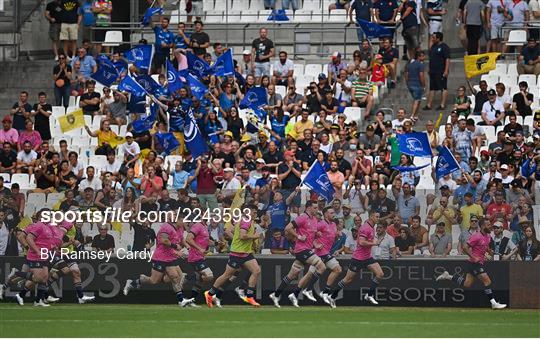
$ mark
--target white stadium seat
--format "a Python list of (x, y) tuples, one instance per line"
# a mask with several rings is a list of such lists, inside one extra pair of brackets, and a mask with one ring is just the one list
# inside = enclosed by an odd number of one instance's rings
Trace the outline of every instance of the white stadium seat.
[(320, 64), (306, 64), (304, 70), (304, 74), (307, 75), (312, 76), (316, 78), (321, 72), (322, 74), (322, 65)]
[(523, 30), (511, 30), (509, 34), (508, 40), (506, 43), (507, 46), (516, 46), (520, 47), (526, 43), (527, 41), (527, 31)]
[(537, 82), (537, 77), (533, 74), (521, 74), (518, 79), (518, 83), (523, 81), (527, 82), (527, 83), (529, 87), (536, 86)]
[(18, 183), (21, 189), (26, 189), (30, 188), (30, 178), (28, 174), (24, 173), (16, 173), (11, 176), (11, 184), (16, 183)]
[(122, 31), (112, 31), (110, 30), (105, 33), (105, 39), (103, 43), (101, 44), (104, 46), (109, 46), (114, 47), (118, 46), (123, 43), (123, 40)]
[(295, 63), (294, 66), (294, 70), (293, 75), (296, 76), (300, 75), (304, 75), (304, 65), (299, 63)]

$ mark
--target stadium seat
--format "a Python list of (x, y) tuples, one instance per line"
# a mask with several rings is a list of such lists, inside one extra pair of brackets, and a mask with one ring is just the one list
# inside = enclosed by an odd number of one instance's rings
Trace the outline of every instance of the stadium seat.
[(66, 110), (66, 114), (69, 114), (79, 109), (78, 105), (71, 105), (69, 106), (68, 106)]
[(0, 175), (3, 179), (5, 184), (6, 183), (10, 183), (11, 181), (11, 175), (8, 173), (0, 173)]
[(54, 117), (64, 116), (66, 111), (64, 106), (52, 106), (52, 116)]
[(76, 106), (78, 107), (80, 97), (76, 96), (78, 97), (70, 96), (69, 101), (69, 107)]
[(488, 74), (500, 75), (498, 76), (503, 75), (507, 73), (507, 64), (505, 63), (497, 63), (496, 66), (495, 70), (490, 71), (490, 73)]
[(47, 196), (46, 204), (49, 208), (53, 207), (56, 203), (64, 198), (64, 193), (61, 193), (56, 192), (52, 193), (49, 193)]
[(506, 43), (507, 46), (516, 46), (520, 47), (524, 45), (527, 41), (527, 31), (523, 30), (511, 30), (509, 34), (508, 40)]
[(349, 123), (353, 121), (357, 121), (358, 122), (361, 118), (361, 111), (362, 111), (360, 107), (346, 107), (344, 111), (344, 113), (346, 117), (346, 122)]
[(119, 128), (119, 135), (121, 136), (125, 136), (127, 132), (127, 125), (120, 125)]
[(512, 63), (508, 64), (508, 69), (506, 74), (508, 75), (512, 75), (517, 77), (519, 73), (518, 74), (517, 68), (517, 64), (515, 63)]
[(243, 10), (241, 14), (240, 21), (240, 22), (247, 23), (257, 22), (258, 18), (258, 11), (254, 10)]
[(46, 197), (45, 193), (29, 193), (28, 195), (27, 202), (28, 204), (32, 204), (36, 206), (44, 206), (46, 202)]
[(529, 87), (536, 86), (537, 82), (537, 77), (533, 74), (521, 74), (518, 79), (518, 83), (523, 81), (527, 82), (527, 83)]
[(496, 140), (495, 126), (482, 126), (485, 132), (487, 140)]
[(495, 84), (499, 82), (499, 76), (497, 75), (485, 74), (481, 76), (481, 80), (485, 80), (490, 88), (495, 88)]
[(299, 63), (294, 63), (294, 70), (293, 75), (296, 76), (300, 75), (304, 75), (304, 65)]
[(230, 0), (217, 0), (215, 3), (214, 11), (222, 11), (222, 12), (226, 11), (227, 6), (230, 10), (232, 7), (232, 1)]
[(98, 169), (102, 168), (107, 164), (107, 160), (106, 156), (102, 155), (95, 155), (91, 154), (89, 158), (89, 163), (96, 168), (98, 168)]
[(286, 87), (281, 85), (277, 85), (276, 87), (275, 85), (275, 90), (277, 94), (281, 95), (282, 98), (284, 98), (287, 93), (287, 91)]
[(308, 10), (297, 10), (294, 14), (294, 21), (300, 23), (311, 22), (312, 18), (312, 12)]
[(322, 74), (322, 65), (320, 64), (306, 64), (304, 70), (304, 74), (307, 76), (312, 76), (316, 78), (321, 72)]
[(523, 124), (525, 126), (529, 126), (529, 129), (532, 130), (533, 122), (533, 116), (528, 116), (524, 117), (524, 121)]
[(344, 9), (336, 9), (329, 13), (328, 19), (327, 17), (327, 22), (334, 23), (343, 23), (347, 22), (347, 11)]
[(203, 11), (207, 12), (215, 10), (214, 9), (214, 0), (205, 0), (207, 1), (203, 1)]
[(16, 173), (11, 176), (11, 183), (18, 183), (21, 189), (29, 189), (30, 187), (30, 178), (28, 174), (24, 173)]
[(106, 46), (116, 47), (123, 43), (123, 40), (122, 31), (112, 31), (110, 30), (106, 32), (104, 41), (101, 45)]
[(303, 10), (309, 10), (316, 13), (321, 12), (321, 1), (317, 0), (304, 0), (304, 3), (302, 7)]

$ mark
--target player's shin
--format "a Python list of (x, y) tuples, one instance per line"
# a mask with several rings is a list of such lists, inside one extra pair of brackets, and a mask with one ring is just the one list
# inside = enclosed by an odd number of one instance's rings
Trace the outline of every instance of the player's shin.
[(275, 296), (279, 298), (280, 296), (283, 292), (285, 288), (289, 285), (292, 280), (287, 276), (285, 276), (278, 287), (274, 292)]
[(331, 296), (333, 299), (337, 298), (338, 295), (340, 291), (344, 288), (346, 284), (344, 280), (343, 279), (338, 282), (337, 287), (331, 294)]

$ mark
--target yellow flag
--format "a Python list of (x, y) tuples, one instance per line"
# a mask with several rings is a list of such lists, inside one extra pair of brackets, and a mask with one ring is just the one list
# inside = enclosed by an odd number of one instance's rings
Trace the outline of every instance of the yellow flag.
[(500, 53), (486, 53), (484, 54), (470, 55), (464, 57), (464, 65), (466, 77), (469, 78), (479, 75), (487, 73), (491, 70), (494, 70), (496, 67), (496, 60)]
[(434, 126), (434, 129), (437, 130), (438, 130), (439, 127), (441, 123), (443, 116), (443, 114), (444, 113), (440, 112), (437, 120)]
[(233, 225), (232, 223), (232, 219), (233, 211), (236, 209), (241, 209), (241, 208), (244, 203), (244, 187), (240, 187), (236, 192), (230, 207), (231, 215), (230, 221), (226, 222), (224, 226), (225, 230), (229, 230)]
[(116, 137), (111, 139), (109, 144), (112, 148), (116, 148), (117, 146), (126, 142), (126, 140), (125, 138), (120, 136), (116, 136)]
[(112, 230), (116, 231), (117, 232), (121, 235), (122, 233), (122, 224), (119, 222), (110, 222)]
[(52, 207), (53, 212), (54, 211), (58, 211), (60, 210), (60, 206), (61, 204), (65, 199), (64, 197), (63, 199), (59, 199)]
[(60, 126), (62, 132), (65, 133), (72, 130), (79, 128), (83, 128), (85, 126), (85, 122), (83, 113), (82, 109), (78, 109), (78, 110), (64, 116), (59, 117), (58, 119)]
[(23, 230), (28, 226), (33, 223), (32, 217), (26, 216), (24, 217), (23, 217), (17, 225), (17, 228), (21, 230)]

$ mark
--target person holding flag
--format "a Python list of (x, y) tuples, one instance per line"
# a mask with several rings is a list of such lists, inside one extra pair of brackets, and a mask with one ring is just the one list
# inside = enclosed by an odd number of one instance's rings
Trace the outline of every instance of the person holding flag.
[(150, 22), (150, 23), (155, 34), (155, 53), (153, 61), (153, 69), (155, 73), (161, 73), (162, 68), (165, 64), (166, 59), (170, 56), (170, 48), (174, 47), (174, 33), (170, 32), (168, 28), (170, 19), (166, 17), (162, 17), (160, 21), (160, 26), (156, 26), (154, 22)]
[[(358, 0), (354, 0), (349, 4), (349, 8), (347, 10), (347, 14), (349, 18), (349, 24), (356, 24), (357, 30), (356, 28), (359, 45), (360, 45), (365, 36), (365, 26), (363, 27), (361, 26), (361, 22), (371, 23), (371, 17), (373, 6), (371, 1)], [(353, 10), (355, 13), (355, 20), (353, 20)]]

